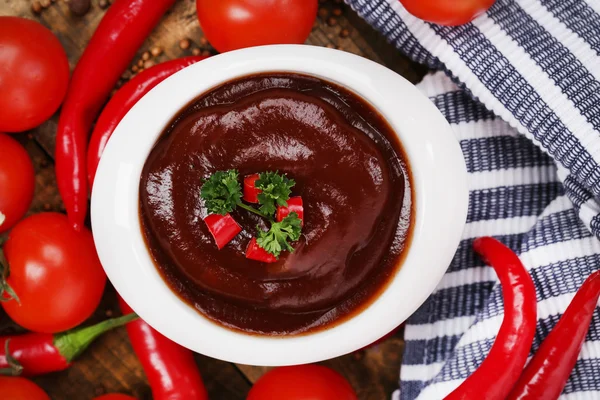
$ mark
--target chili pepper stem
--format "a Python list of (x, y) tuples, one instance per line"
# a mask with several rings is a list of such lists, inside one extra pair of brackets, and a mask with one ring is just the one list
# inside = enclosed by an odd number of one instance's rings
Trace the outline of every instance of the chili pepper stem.
[(274, 222), (273, 218), (267, 215), (252, 207), (245, 204), (240, 201), (240, 202), (237, 203), (238, 206), (244, 209), (257, 215), (270, 221), (270, 222)]
[(104, 333), (114, 328), (122, 326), (138, 318), (135, 312), (118, 318), (109, 319), (92, 326), (76, 329), (62, 333), (56, 335), (54, 341), (55, 346), (58, 350), (69, 363), (82, 353), (95, 339)]
[(0, 375), (17, 376), (21, 375), (24, 369), (22, 365), (10, 354), (9, 348), (10, 338), (5, 343), (5, 356), (8, 366), (9, 367), (0, 369)]

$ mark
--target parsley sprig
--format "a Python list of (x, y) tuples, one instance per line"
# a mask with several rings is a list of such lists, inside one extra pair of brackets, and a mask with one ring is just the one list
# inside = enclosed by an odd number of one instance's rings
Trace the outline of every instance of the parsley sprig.
[(297, 213), (292, 212), (280, 222), (276, 222), (271, 224), (270, 230), (266, 232), (257, 227), (259, 232), (257, 240), (257, 244), (271, 254), (278, 258), (282, 250), (287, 250), (293, 253), (294, 249), (290, 244), (289, 241), (296, 241), (300, 238), (301, 230), (301, 221)]
[(259, 174), (259, 178), (255, 183), (256, 187), (262, 191), (258, 195), (259, 204), (261, 204), (260, 211), (266, 214), (275, 214), (278, 205), (280, 206), (287, 207), (287, 201), (290, 197), (291, 192), (291, 188), (295, 185), (295, 181), (277, 172), (267, 172)]
[(293, 252), (294, 250), (290, 243), (300, 238), (302, 222), (297, 213), (293, 212), (279, 222), (275, 222), (274, 217), (278, 206), (286, 207), (291, 194), (291, 188), (295, 185), (295, 181), (277, 172), (266, 172), (259, 174), (259, 178), (255, 183), (256, 187), (262, 191), (258, 194), (259, 210), (242, 202), (242, 190), (239, 180), (239, 174), (237, 170), (229, 170), (225, 171), (217, 171), (204, 181), (200, 194), (209, 213), (224, 215), (239, 207), (267, 219), (271, 224), (270, 229), (266, 232), (258, 228), (257, 244), (277, 258), (285, 250)]
[(218, 171), (211, 175), (204, 183), (201, 188), (201, 196), (204, 201), (209, 213), (224, 215), (234, 210), (239, 203), (241, 203), (242, 191), (238, 178), (239, 174), (236, 170), (230, 170), (226, 171)]

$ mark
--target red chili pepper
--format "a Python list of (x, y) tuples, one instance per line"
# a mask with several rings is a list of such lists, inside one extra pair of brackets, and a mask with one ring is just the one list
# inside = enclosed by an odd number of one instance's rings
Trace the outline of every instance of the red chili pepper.
[(474, 249), (487, 262), (491, 264), (499, 278), (501, 284), (504, 301), (504, 318), (496, 339), (487, 357), (476, 371), (470, 376), (455, 390), (445, 398), (453, 400), (459, 399), (470, 400), (475, 399), (498, 400), (504, 400), (519, 378), (527, 359), (533, 340), (536, 324), (536, 294), (534, 285), (529, 274), (515, 253), (498, 241), (490, 237), (483, 237), (474, 241), (473, 245)]
[(256, 238), (252, 238), (247, 247), (245, 256), (249, 259), (267, 263), (272, 263), (277, 261), (277, 258), (272, 254), (268, 252), (257, 244)]
[[(151, 387), (154, 400), (207, 400), (208, 396), (193, 356), (192, 352), (165, 337), (140, 319), (126, 326), (132, 346), (145, 372)], [(119, 298), (119, 305), (124, 314), (132, 312), (131, 308), (125, 303), (123, 299)]]
[(56, 166), (57, 184), (70, 220), (75, 229), (79, 230), (83, 226), (87, 211), (87, 199), (86, 148), (88, 135), (94, 119), (97, 115), (122, 73), (128, 66), (138, 49), (166, 11), (176, 0), (116, 0), (106, 12), (74, 70), (62, 108), (56, 138)]
[(241, 228), (229, 213), (225, 214), (227, 215), (211, 214), (203, 219), (206, 224), (217, 245), (218, 249), (222, 249), (228, 243), (242, 230)]
[(295, 212), (301, 220), (303, 225), (304, 216), (303, 203), (302, 199), (299, 195), (295, 197), (292, 197), (287, 201), (288, 205), (287, 207), (279, 206), (277, 207), (276, 220), (281, 221), (287, 216), (288, 216), (290, 212)]
[[(10, 359), (15, 359), (25, 376), (34, 376), (63, 370), (69, 367), (72, 361), (80, 355), (97, 337), (114, 328), (124, 325), (138, 317), (134, 314), (117, 318), (109, 319), (92, 326), (80, 328), (57, 334), (33, 333), (0, 337), (0, 369), (7, 370), (14, 366)], [(8, 346), (8, 355), (6, 351)]]
[(258, 195), (263, 191), (255, 187), (255, 183), (259, 178), (259, 174), (252, 174), (244, 178), (243, 199), (248, 202), (253, 203), (258, 203)]
[(557, 324), (544, 341), (522, 374), (519, 380), (508, 397), (508, 399), (530, 400), (535, 399), (545, 400), (558, 399), (575, 365), (591, 323), (594, 311), (600, 296), (600, 271), (596, 271), (590, 275), (580, 288)]
[(90, 188), (92, 187), (99, 161), (106, 145), (113, 132), (121, 120), (134, 105), (146, 94), (153, 88), (168, 77), (182, 69), (207, 57), (201, 56), (190, 56), (161, 63), (139, 73), (115, 93), (104, 108), (96, 123), (89, 143), (87, 155), (87, 163), (88, 181)]

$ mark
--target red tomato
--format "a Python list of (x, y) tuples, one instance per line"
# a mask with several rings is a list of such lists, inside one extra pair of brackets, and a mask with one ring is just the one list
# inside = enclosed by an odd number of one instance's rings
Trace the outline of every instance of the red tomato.
[(311, 31), (317, 12), (317, 0), (196, 0), (198, 18), (205, 35), (214, 48), (220, 52), (224, 52), (247, 47), (271, 44), (297, 44), (304, 43)]
[(111, 393), (94, 398), (94, 400), (137, 400), (134, 397), (122, 394), (116, 393)]
[(69, 77), (69, 66), (65, 51), (56, 37), (46, 28), (37, 22), (22, 18), (3, 16), (0, 21), (0, 131), (9, 132), (21, 132), (35, 127), (50, 118), (60, 105), (66, 93)]
[(50, 397), (38, 386), (34, 383), (24, 378), (18, 377), (14, 377), (0, 376), (0, 399), (21, 400), (50, 400)]
[(496, 0), (400, 0), (407, 11), (420, 19), (442, 25), (453, 26), (465, 24), (471, 21), (475, 18), (489, 9), (494, 4)]
[(356, 400), (357, 396), (349, 383), (338, 373), (324, 366), (310, 364), (288, 367), (281, 367), (270, 370), (257, 381), (248, 394), (247, 400), (275, 400), (279, 399), (294, 400)]
[(33, 198), (35, 185), (35, 175), (33, 166), (31, 160), (23, 147), (14, 139), (4, 134), (0, 133), (0, 194), (0, 233), (7, 231), (22, 218), (28, 209)]
[(38, 332), (53, 333), (64, 331), (79, 325), (91, 315), (99, 304), (106, 281), (106, 277), (96, 252), (91, 232), (85, 228), (78, 232), (74, 230), (65, 215), (57, 213), (41, 213), (29, 217), (17, 224), (10, 233), (4, 247), (5, 254), (10, 270), (10, 274), (7, 281), (20, 299), (20, 304), (13, 300), (1, 303), (5, 311), (14, 321), (26, 329)]

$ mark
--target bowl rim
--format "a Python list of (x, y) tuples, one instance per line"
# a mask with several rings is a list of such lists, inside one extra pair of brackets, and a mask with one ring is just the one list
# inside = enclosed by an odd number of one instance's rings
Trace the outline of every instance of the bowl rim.
[[(208, 58), (176, 73), (151, 90), (130, 110), (117, 127), (107, 145), (99, 165), (92, 194), (92, 227), (98, 254), (109, 279), (123, 298), (141, 318), (162, 334), (183, 346), (202, 354), (230, 362), (253, 365), (277, 366), (311, 363), (343, 355), (364, 347), (393, 330), (411, 315), (433, 291), (445, 272), (459, 243), (466, 219), (468, 203), (467, 172), (461, 149), (448, 123), (431, 101), (403, 77), (381, 65), (356, 55), (332, 49), (302, 45), (270, 45), (233, 51)], [(376, 299), (360, 312), (333, 327), (297, 336), (277, 337), (245, 334), (225, 328), (207, 319), (178, 297), (164, 282), (150, 257), (142, 236), (138, 211), (140, 173), (144, 163), (157, 138), (176, 113), (201, 94), (223, 83), (239, 77), (265, 72), (294, 72), (318, 77), (344, 87), (362, 97), (381, 113), (396, 133), (405, 151), (412, 174), (414, 218), (411, 241), (399, 270)]]

